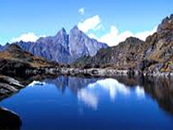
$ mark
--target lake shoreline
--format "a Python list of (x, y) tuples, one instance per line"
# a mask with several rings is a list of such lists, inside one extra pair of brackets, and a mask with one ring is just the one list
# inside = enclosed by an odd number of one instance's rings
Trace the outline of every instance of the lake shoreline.
[(61, 67), (56, 67), (54, 68), (42, 68), (31, 70), (30, 69), (26, 70), (26, 74), (32, 75), (33, 74), (42, 74), (57, 75), (61, 75), (78, 76), (83, 76), (100, 77), (107, 77), (124, 76), (141, 76), (148, 77), (146, 76), (153, 77), (163, 77), (168, 78), (173, 77), (173, 73), (171, 72), (144, 72), (136, 70), (120, 70), (105, 68), (86, 68), (88, 69), (79, 68)]

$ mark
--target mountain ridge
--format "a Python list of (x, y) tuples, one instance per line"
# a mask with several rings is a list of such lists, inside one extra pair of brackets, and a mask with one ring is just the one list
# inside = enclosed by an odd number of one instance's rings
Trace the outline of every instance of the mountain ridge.
[[(82, 56), (86, 55), (89, 56), (94, 56), (100, 48), (106, 48), (109, 46), (105, 43), (102, 43), (97, 41), (97, 40), (89, 38), (86, 34), (81, 31), (77, 26), (74, 26), (70, 31), (68, 35), (65, 29), (66, 28), (62, 28), (55, 36), (41, 37), (35, 42), (25, 42), (21, 41), (13, 43), (11, 44), (16, 44), (22, 48), (22, 49), (31, 53), (36, 56), (39, 56), (44, 58), (48, 60), (55, 61), (59, 63), (71, 63)], [(1, 50), (4, 50), (8, 45), (1, 47)]]

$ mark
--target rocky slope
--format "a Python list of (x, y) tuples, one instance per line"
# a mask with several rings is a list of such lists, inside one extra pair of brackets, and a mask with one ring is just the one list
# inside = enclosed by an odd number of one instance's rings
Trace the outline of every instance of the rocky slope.
[(161, 23), (158, 27), (157, 32), (156, 31), (153, 35), (146, 37), (146, 41), (142, 41), (136, 38), (131, 37), (126, 39), (125, 41), (121, 43), (117, 46), (104, 49), (102, 49), (93, 57), (89, 57), (89, 56), (78, 59), (72, 66), (79, 67), (90, 68), (94, 67), (101, 68), (111, 68), (121, 70), (136, 70), (143, 73), (148, 74), (157, 75), (161, 73), (167, 73), (168, 71), (168, 74), (173, 72), (173, 15), (169, 16), (171, 17), (166, 17)]
[(4, 99), (5, 98), (9, 97), (9, 96), (14, 94), (15, 93), (16, 93), (21, 89), (25, 87), (19, 83), (20, 82), (10, 77), (6, 76), (0, 75), (0, 101)]
[(50, 62), (42, 58), (34, 56), (35, 55), (30, 54), (30, 53), (23, 50), (17, 45), (16, 44), (12, 44), (8, 46), (4, 51), (0, 52), (0, 73), (6, 75), (15, 75), (19, 76), (21, 75), (25, 75), (26, 68), (27, 69), (37, 68), (44, 67), (49, 67), (57, 65), (59, 65), (52, 62)]
[[(150, 73), (165, 72), (173, 72), (173, 15), (169, 16), (171, 17), (166, 17), (158, 27), (157, 32), (147, 38), (145, 42), (146, 46), (145, 44), (146, 47), (143, 54), (144, 55), (143, 60), (143, 66), (144, 71), (146, 71)], [(150, 62), (152, 62), (152, 64), (147, 64)]]
[[(75, 26), (75, 27), (71, 29), (69, 35), (67, 33), (65, 29), (63, 28), (54, 36), (45, 37), (45, 38), (42, 37), (35, 42), (25, 42), (21, 41), (14, 44), (20, 45), (19, 46), (23, 49), (31, 53), (36, 56), (39, 56), (49, 60), (58, 62), (59, 63), (70, 63), (74, 61), (80, 57), (85, 55), (90, 56), (94, 56), (97, 52), (99, 49), (108, 47), (105, 43), (101, 43), (93, 39), (91, 39), (81, 31), (79, 30), (77, 26)], [(0, 48), (2, 50), (8, 46), (10, 46), (8, 44), (2, 48)]]
[(89, 65), (97, 67), (106, 68), (114, 68), (124, 70), (131, 68), (133, 68), (138, 65), (138, 60), (141, 56), (141, 52), (143, 51), (144, 41), (141, 40), (137, 38), (131, 37), (129, 38), (128, 38), (123, 42), (121, 42), (118, 46), (110, 47), (105, 49), (101, 49), (95, 56), (91, 57), (86, 57), (86, 56), (81, 58), (77, 60), (74, 64), (78, 66), (81, 66), (86, 65), (83, 67), (89, 67)]

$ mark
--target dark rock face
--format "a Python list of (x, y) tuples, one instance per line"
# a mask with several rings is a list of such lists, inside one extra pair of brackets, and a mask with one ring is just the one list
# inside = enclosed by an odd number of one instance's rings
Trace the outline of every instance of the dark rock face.
[(25, 73), (26, 69), (30, 69), (32, 68), (31, 65), (28, 64), (24, 62), (20, 62), (13, 60), (0, 59), (0, 74), (11, 76), (17, 76), (15, 75), (21, 76), (25, 76)]
[(39, 39), (35, 42), (25, 42), (21, 41), (16, 43), (15, 44), (19, 45), (21, 48), (35, 55), (35, 56), (39, 56), (49, 60), (54, 61), (61, 63), (70, 63), (74, 61), (78, 58), (85, 55), (90, 56), (92, 56), (96, 54), (99, 49), (108, 47), (107, 46), (107, 45), (103, 43), (101, 43), (93, 39), (91, 39), (87, 36), (81, 31), (79, 30), (77, 26), (76, 26), (71, 30), (69, 35), (67, 34), (65, 29), (63, 27), (55, 36), (51, 36), (43, 38), (43, 37)]
[(0, 116), (1, 114), (0, 119), (0, 123), (1, 121), (0, 125), (0, 129), (8, 130), (12, 129), (15, 130), (19, 130), (22, 124), (22, 122), (19, 116), (16, 114), (12, 112), (10, 112), (10, 111), (3, 108), (0, 108)]

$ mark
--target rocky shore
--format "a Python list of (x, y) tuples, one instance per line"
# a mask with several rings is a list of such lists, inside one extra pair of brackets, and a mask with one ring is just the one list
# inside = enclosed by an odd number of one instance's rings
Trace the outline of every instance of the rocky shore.
[(13, 78), (6, 76), (0, 75), (0, 100), (1, 100), (17, 92), (21, 89), (25, 87), (25, 86), (19, 83), (19, 81), (18, 81)]
[(63, 67), (61, 68), (57, 67), (59, 68), (54, 67), (56, 68), (47, 68), (31, 69), (26, 70), (26, 75), (36, 75), (40, 74), (51, 75), (61, 75), (78, 76), (83, 76), (100, 77), (108, 77), (125, 76), (139, 76), (160, 77), (164, 77), (166, 78), (173, 77), (173, 73), (169, 72), (143, 72), (136, 70), (120, 70), (104, 68), (90, 68), (86, 69), (78, 68), (70, 68)]

